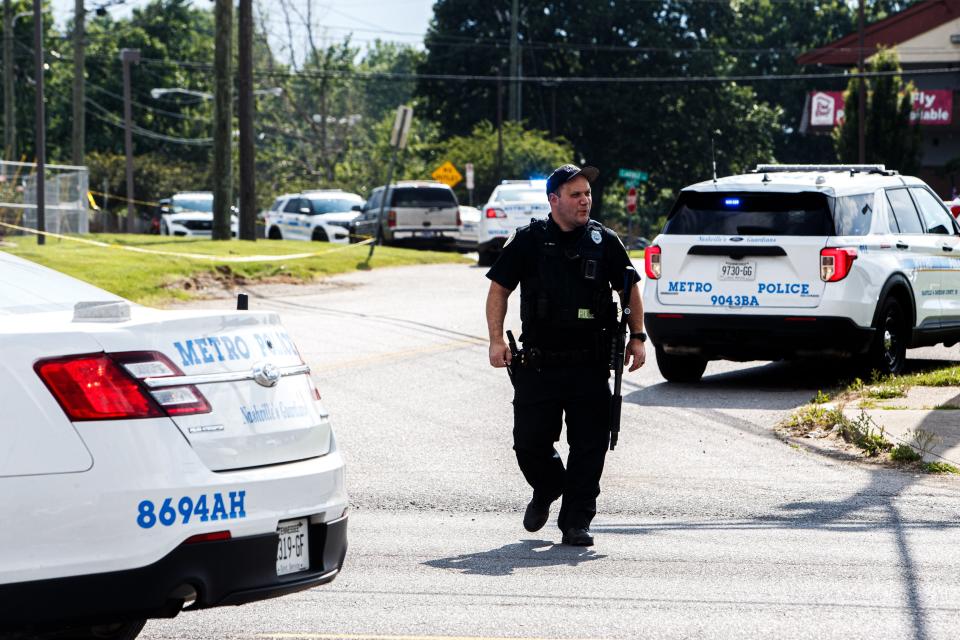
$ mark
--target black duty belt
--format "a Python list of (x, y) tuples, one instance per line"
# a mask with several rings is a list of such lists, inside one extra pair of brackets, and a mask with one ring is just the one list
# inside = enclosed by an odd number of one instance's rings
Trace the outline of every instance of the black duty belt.
[(568, 366), (600, 365), (606, 363), (609, 358), (609, 354), (603, 353), (597, 348), (592, 348), (569, 350), (549, 350), (531, 346), (525, 346), (518, 354), (518, 360), (519, 368), (528, 369), (534, 369), (555, 368)]

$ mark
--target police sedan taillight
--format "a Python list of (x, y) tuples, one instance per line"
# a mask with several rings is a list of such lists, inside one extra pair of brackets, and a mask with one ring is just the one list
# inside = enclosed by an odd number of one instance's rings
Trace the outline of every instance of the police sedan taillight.
[(854, 261), (857, 257), (857, 250), (849, 247), (823, 248), (820, 253), (820, 277), (825, 282), (833, 282), (843, 280), (848, 274)]
[(661, 278), (661, 247), (652, 244), (645, 249), (644, 258), (645, 273), (648, 278), (655, 280)]
[(485, 211), (485, 217), (489, 219), (500, 218), (506, 218), (507, 216), (504, 210), (498, 208), (492, 207), (488, 207)]
[(204, 396), (193, 385), (182, 385), (149, 390), (140, 381), (146, 378), (159, 378), (183, 375), (181, 371), (162, 354), (154, 352), (129, 352), (112, 354), (92, 354), (42, 360), (35, 365), (35, 370), (53, 394), (71, 421), (148, 418), (210, 412), (210, 407)]

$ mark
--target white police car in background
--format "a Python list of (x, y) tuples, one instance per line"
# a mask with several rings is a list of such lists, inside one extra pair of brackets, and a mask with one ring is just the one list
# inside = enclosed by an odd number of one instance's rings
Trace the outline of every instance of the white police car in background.
[(4, 389), (0, 425), (0, 636), (21, 637), (50, 632), (55, 637), (134, 638), (147, 618), (176, 616), (180, 611), (244, 603), (289, 593), (334, 580), (346, 552), (347, 501), (343, 465), (325, 408), (294, 343), (273, 312), (161, 311), (143, 307), (46, 268), (0, 251), (0, 388)]
[[(213, 225), (213, 192), (181, 192), (161, 201), (160, 234), (165, 235), (195, 237), (211, 237)], [(231, 207), (231, 232), (233, 237), (238, 237), (238, 220), (235, 207)]]
[(863, 369), (895, 374), (903, 369), (907, 347), (960, 342), (960, 228), (941, 201), (923, 181), (885, 170), (882, 165), (820, 166), (759, 165), (754, 173), (699, 183), (682, 190), (661, 233), (645, 251), (644, 321), (656, 351), (657, 363), (665, 379), (673, 381), (698, 381), (709, 359), (770, 360), (803, 356), (852, 356)]
[(546, 192), (546, 182), (542, 180), (506, 180), (494, 189), (487, 203), (482, 207), (476, 234), (477, 238), (478, 262), (479, 266), (488, 266), (493, 264), (511, 232), (519, 227), (527, 225), (535, 218), (539, 219), (546, 218), (550, 212), (549, 202)]
[(264, 215), (267, 238), (344, 243), (349, 242), (349, 224), (359, 215), (364, 202), (362, 196), (340, 190), (317, 190), (294, 194), (288, 194), (278, 197)]

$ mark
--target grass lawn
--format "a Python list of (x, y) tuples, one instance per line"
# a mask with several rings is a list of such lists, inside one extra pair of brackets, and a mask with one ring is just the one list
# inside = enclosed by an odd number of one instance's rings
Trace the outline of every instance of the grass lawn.
[[(369, 247), (365, 245), (344, 245), (327, 243), (260, 240), (255, 242), (235, 240), (221, 241), (148, 235), (108, 234), (90, 234), (77, 237), (109, 244), (105, 247), (49, 237), (45, 246), (38, 246), (35, 237), (11, 236), (0, 249), (60, 271), (139, 303), (156, 306), (175, 300), (195, 297), (191, 281), (215, 279), (222, 282), (271, 281), (308, 282), (317, 278), (361, 269), (422, 264), (470, 262), (456, 252), (425, 251), (381, 246), (376, 248), (371, 263), (366, 263)], [(214, 260), (132, 251), (128, 248), (185, 254), (200, 254), (226, 259)], [(276, 258), (247, 262), (233, 262), (229, 259), (243, 256), (276, 256)], [(321, 255), (295, 259), (283, 257), (304, 253), (317, 253)]]

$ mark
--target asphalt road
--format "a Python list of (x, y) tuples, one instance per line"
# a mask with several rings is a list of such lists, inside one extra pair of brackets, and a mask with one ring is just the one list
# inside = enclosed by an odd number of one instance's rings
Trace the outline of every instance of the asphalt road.
[[(321, 638), (325, 639), (556, 638), (954, 638), (960, 630), (960, 485), (954, 478), (916, 475), (823, 456), (788, 446), (773, 436), (772, 424), (837, 380), (834, 363), (711, 363), (700, 385), (666, 385), (650, 355), (646, 368), (625, 378), (622, 442), (607, 458), (592, 549), (561, 547), (554, 521), (533, 535), (521, 528), (521, 516), (529, 495), (510, 448), (511, 389), (505, 372), (488, 366), (483, 305), (487, 284), (483, 270), (461, 264), (356, 272), (313, 287), (265, 286), (252, 291), (251, 307), (278, 310), (313, 370), (347, 460), (351, 498), (350, 547), (344, 571), (332, 585), (244, 607), (183, 614), (172, 621), (150, 621), (142, 638)], [(960, 357), (956, 347), (912, 351), (913, 363)], [(519, 328), (514, 299), (507, 325)], [(227, 306), (230, 302), (213, 300), (196, 306)]]

